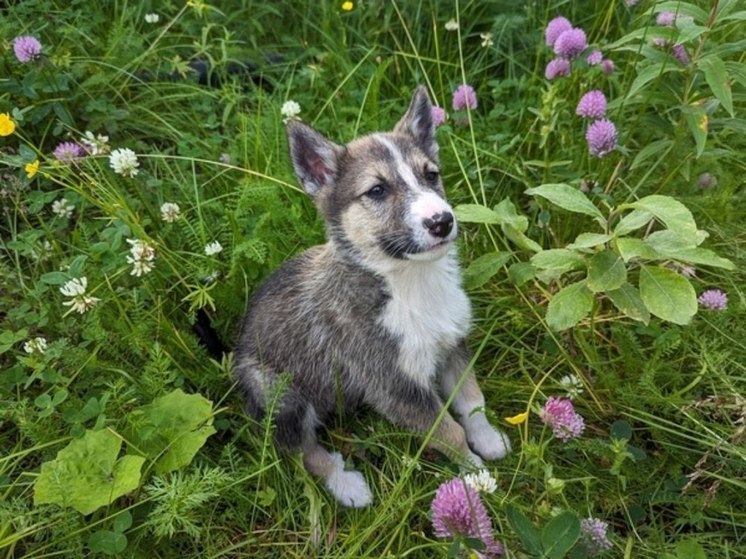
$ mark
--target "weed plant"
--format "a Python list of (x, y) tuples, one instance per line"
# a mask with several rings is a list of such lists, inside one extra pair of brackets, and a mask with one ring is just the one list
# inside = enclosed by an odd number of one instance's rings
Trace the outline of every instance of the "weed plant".
[[(339, 142), (393, 126), (419, 83), (448, 115), (437, 131), (444, 182), (463, 224), (459, 250), (476, 319), (470, 342), (491, 418), (510, 432), (515, 452), (481, 474), (479, 500), (507, 557), (746, 558), (746, 344), (744, 276), (746, 13), (740, 0), (539, 2), (414, 0), (390, 1), (69, 2), (28, 0), (0, 8), (0, 465), (0, 551), (4, 557), (442, 557), (496, 551), (473, 537), (443, 528), (441, 504), (430, 509), (438, 487), (461, 474), (446, 458), (423, 449), (423, 441), (367, 411), (334, 423), (321, 437), (361, 469), (374, 491), (375, 504), (365, 510), (343, 510), (294, 458), (278, 455), (271, 441), (272, 421), (256, 426), (246, 415), (231, 372), (231, 356), (217, 357), (200, 344), (194, 328), (209, 321), (225, 345), (232, 345), (251, 294), (264, 277), (289, 257), (323, 240), (323, 225), (291, 174), (283, 119), (300, 118)], [(546, 44), (545, 26), (559, 15), (584, 31), (588, 45), (547, 69), (558, 47)], [(603, 93), (605, 110), (589, 109), (615, 128), (599, 131), (575, 109), (589, 90)], [(453, 107), (453, 93), (467, 83), (475, 96)]]

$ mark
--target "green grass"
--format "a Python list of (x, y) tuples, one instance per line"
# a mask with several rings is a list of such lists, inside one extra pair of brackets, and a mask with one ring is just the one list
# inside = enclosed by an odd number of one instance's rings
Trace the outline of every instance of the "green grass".
[[(677, 9), (675, 3), (571, 2), (356, 2), (348, 13), (336, 2), (153, 3), (76, 3), (28, 0), (3, 13), (0, 106), (17, 123), (14, 134), (0, 138), (0, 550), (4, 557), (447, 557), (451, 542), (435, 538), (428, 513), (436, 488), (459, 472), (447, 459), (423, 448), (423, 441), (368, 411), (335, 420), (320, 436), (326, 446), (340, 450), (370, 483), (376, 503), (365, 510), (343, 510), (294, 457), (278, 455), (271, 441), (271, 422), (256, 426), (247, 418), (231, 374), (231, 357), (214, 362), (191, 331), (197, 309), (205, 309), (225, 343), (232, 344), (253, 288), (288, 257), (323, 241), (323, 224), (292, 174), (280, 108), (290, 98), (302, 106), (301, 118), (341, 144), (365, 133), (393, 127), (418, 83), (452, 116), (437, 132), (444, 182), (452, 203), (493, 207), (507, 197), (527, 220), (526, 236), (546, 249), (563, 248), (584, 231), (600, 231), (591, 218), (561, 209), (523, 191), (547, 182), (589, 186), (589, 198), (604, 211), (655, 193), (677, 198), (711, 236), (701, 245), (734, 262), (735, 271), (698, 265), (693, 289), (720, 288), (729, 295), (727, 311), (700, 310), (686, 326), (652, 318), (648, 325), (628, 319), (601, 296), (577, 326), (557, 332), (547, 326), (547, 304), (561, 288), (583, 278), (577, 270), (547, 281), (515, 282), (508, 269), (532, 256), (495, 224), (462, 223), (460, 254), (465, 267), (496, 250), (507, 258), (491, 274), (468, 283), (475, 319), (470, 343), (491, 418), (510, 433), (515, 452), (505, 460), (488, 464), (499, 490), (482, 497), (509, 557), (525, 557), (526, 547), (507, 519), (510, 505), (541, 527), (562, 510), (607, 521), (613, 546), (606, 556), (643, 558), (746, 557), (746, 426), (746, 345), (744, 273), (744, 107), (746, 80), (742, 12), (735, 1), (719, 1), (717, 18), (704, 0), (677, 6), (703, 28), (685, 43), (692, 62), (685, 67), (649, 43), (656, 11)], [(104, 428), (126, 437), (120, 455), (146, 457), (134, 487), (87, 515), (65, 505), (65, 486), (46, 503), (34, 491), (42, 466), (84, 434)], [(577, 66), (570, 77), (548, 82), (543, 70), (553, 53), (544, 45), (543, 26), (555, 15), (565, 15), (616, 63), (613, 76)], [(203, 426), (215, 431), (172, 471), (163, 471), (162, 454), (140, 448), (133, 439), (164, 436), (163, 451), (191, 440), (184, 419), (159, 407), (160, 398), (177, 390), (206, 397), (213, 405)], [(589, 155), (575, 104), (584, 90), (602, 88), (619, 132), (619, 148), (602, 160)], [(106, 154), (60, 165), (51, 154), (61, 141), (76, 140), (87, 130), (107, 135), (112, 148), (130, 148), (139, 155), (139, 175), (129, 178), (113, 173)], [(583, 437), (566, 443), (553, 439), (537, 413), (547, 397), (566, 394), (559, 380), (573, 373), (584, 385), (574, 404), (587, 423)], [(69, 312), (59, 288), (70, 278), (83, 276), (98, 303), (84, 314)], [(128, 239), (140, 239), (155, 247), (154, 270), (139, 277), (130, 274)], [(31, 33), (45, 46), (42, 61), (21, 65), (12, 54), (11, 39)], [(461, 82), (476, 87), (480, 107), (466, 115), (451, 112), (451, 94)], [(216, 88), (197, 84), (185, 62), (205, 59), (222, 82)], [(722, 61), (729, 88), (706, 74), (708, 57)], [(161, 220), (160, 206), (178, 202), (182, 216), (172, 224)], [(99, 452), (70, 466), (75, 480), (98, 461)], [(23, 344), (40, 335), (49, 343), (45, 353), (25, 353)], [(255, 63), (251, 74), (223, 75), (235, 60)], [(55, 215), (51, 204), (64, 197), (75, 207), (69, 218)], [(106, 492), (112, 478), (98, 473), (89, 492)], [(503, 418), (530, 410), (528, 423), (509, 427)], [(39, 158), (39, 173), (30, 180), (23, 167)], [(703, 172), (717, 177), (717, 186), (697, 186)], [(150, 423), (134, 420), (142, 409), (155, 409)], [(208, 257), (203, 248), (218, 240), (223, 252)], [(444, 29), (451, 17), (460, 21), (458, 32)], [(149, 11), (160, 14), (159, 23), (145, 23)], [(482, 47), (482, 33), (492, 33), (492, 46)]]

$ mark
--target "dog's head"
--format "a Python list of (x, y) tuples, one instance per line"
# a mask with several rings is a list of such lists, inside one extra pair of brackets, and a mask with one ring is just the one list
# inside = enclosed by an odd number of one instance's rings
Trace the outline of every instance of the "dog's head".
[(312, 196), (326, 221), (329, 235), (336, 247), (373, 264), (394, 260), (435, 260), (445, 255), (458, 230), (451, 206), (446, 202), (438, 165), (438, 147), (435, 141), (431, 102), (424, 87), (419, 87), (414, 93), (408, 110), (391, 132), (370, 134), (357, 139), (345, 146), (335, 144), (307, 125), (294, 121), (288, 123), (290, 149), (295, 171), (306, 192)]

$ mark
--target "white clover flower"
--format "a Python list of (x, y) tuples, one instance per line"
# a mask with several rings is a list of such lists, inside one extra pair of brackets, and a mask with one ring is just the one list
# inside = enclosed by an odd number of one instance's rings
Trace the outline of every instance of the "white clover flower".
[(127, 242), (131, 245), (130, 254), (126, 259), (128, 263), (134, 265), (130, 274), (139, 277), (152, 271), (154, 268), (155, 249), (151, 245), (144, 241), (136, 239), (127, 239)]
[(62, 198), (53, 202), (52, 207), (52, 212), (61, 218), (69, 218), (72, 216), (75, 206), (69, 203), (66, 198)]
[(92, 155), (101, 155), (109, 153), (111, 147), (108, 145), (109, 137), (100, 134), (96, 135), (90, 131), (86, 131), (80, 140), (80, 144), (84, 145), (88, 153)]
[(493, 493), (497, 488), (497, 484), (496, 479), (485, 469), (483, 469), (478, 472), (466, 474), (463, 479), (466, 484), (472, 487), (477, 491), (481, 493)]
[(481, 33), (480, 36), (482, 40), (481, 46), (486, 48), (494, 45), (493, 38), (493, 34), (491, 33)]
[(159, 14), (155, 13), (149, 13), (144, 16), (145, 21), (148, 23), (158, 23), (160, 19), (160, 18)]
[(222, 245), (218, 241), (214, 241), (206, 245), (204, 250), (206, 255), (211, 256), (220, 253), (223, 249)]
[(168, 223), (172, 223), (176, 221), (180, 216), (180, 208), (178, 204), (169, 202), (165, 202), (167, 203), (162, 204), (160, 208), (162, 220)]
[(45, 239), (43, 242), (36, 243), (30, 250), (30, 254), (34, 260), (38, 261), (42, 261), (47, 259), (53, 251), (53, 247), (49, 241)]
[(455, 18), (451, 18), (448, 22), (446, 22), (444, 28), (448, 31), (455, 31), (459, 29), (459, 25)]
[(280, 113), (286, 118), (282, 121), (286, 123), (289, 119), (295, 119), (301, 111), (300, 105), (296, 102), (292, 100), (288, 100), (282, 105)]
[(73, 279), (67, 282), (60, 288), (60, 292), (64, 295), (72, 298), (71, 300), (62, 302), (64, 306), (69, 306), (78, 313), (82, 314), (94, 306), (100, 299), (95, 297), (84, 295), (87, 288), (87, 277), (83, 277)]
[(567, 394), (568, 398), (573, 399), (583, 393), (584, 389), (582, 381), (574, 374), (570, 374), (562, 377), (559, 382), (560, 384), (565, 390)]
[(29, 354), (38, 353), (44, 353), (47, 348), (47, 340), (43, 337), (36, 337), (24, 343), (23, 348), (25, 352)]
[(224, 152), (219, 155), (219, 161), (225, 164), (230, 164), (231, 162), (231, 158), (229, 153)]
[(110, 162), (110, 166), (114, 171), (114, 172), (123, 176), (133, 177), (137, 175), (139, 164), (135, 152), (128, 148), (121, 148), (119, 149), (113, 150), (109, 158)]

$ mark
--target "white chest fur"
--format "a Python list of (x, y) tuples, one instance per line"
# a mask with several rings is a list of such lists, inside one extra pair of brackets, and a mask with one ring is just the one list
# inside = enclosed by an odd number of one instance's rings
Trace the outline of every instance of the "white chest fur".
[(391, 296), (380, 318), (381, 325), (394, 335), (399, 342), (399, 365), (405, 373), (423, 385), (430, 385), (439, 360), (445, 350), (453, 347), (468, 333), (471, 317), (469, 301), (461, 286), (458, 264), (454, 256), (450, 254), (434, 262), (410, 262), (407, 266), (387, 274)]

